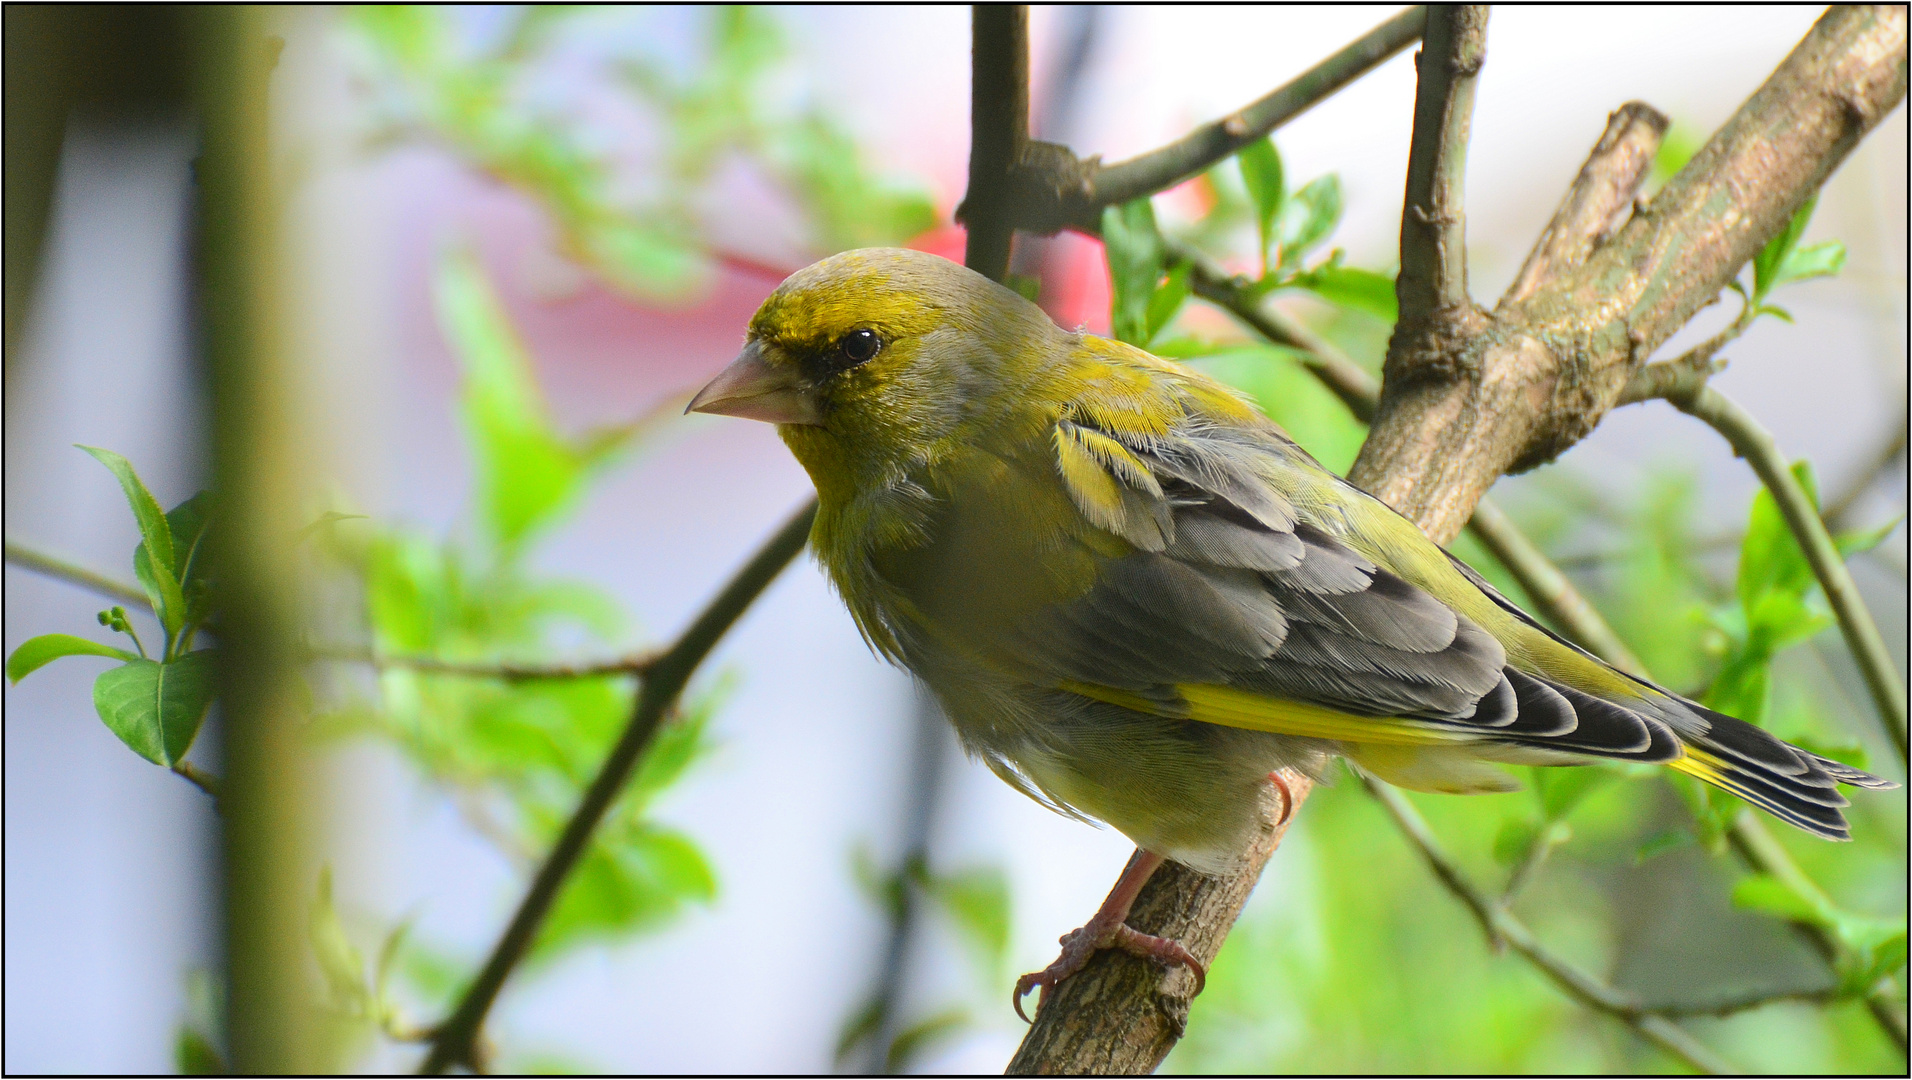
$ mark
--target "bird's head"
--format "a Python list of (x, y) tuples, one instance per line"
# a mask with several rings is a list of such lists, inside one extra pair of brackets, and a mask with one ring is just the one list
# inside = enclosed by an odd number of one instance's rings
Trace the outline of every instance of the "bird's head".
[(687, 410), (743, 417), (775, 424), (822, 490), (838, 475), (848, 483), (901, 469), (935, 454), (939, 444), (1009, 408), (1041, 369), (1046, 347), (1063, 334), (1037, 306), (981, 275), (938, 256), (905, 249), (864, 249), (831, 256), (792, 275), (765, 301), (751, 321), (745, 346), (738, 358), (698, 393)]

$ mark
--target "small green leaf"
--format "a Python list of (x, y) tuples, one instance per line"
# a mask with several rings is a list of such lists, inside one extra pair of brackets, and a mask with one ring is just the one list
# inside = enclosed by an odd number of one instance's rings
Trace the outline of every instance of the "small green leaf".
[(1328, 236), (1339, 222), (1344, 207), (1338, 176), (1329, 174), (1308, 183), (1283, 204), (1275, 222), (1274, 233), (1278, 265), (1282, 267), (1298, 266), (1303, 256)]
[(1882, 979), (1892, 975), (1907, 965), (1907, 931), (1901, 922), (1895, 929), (1883, 927), (1865, 947), (1856, 949), (1840, 974), (1842, 992), (1853, 995), (1863, 995)]
[(1005, 276), (1003, 284), (1030, 302), (1037, 302), (1040, 294), (1041, 282), (1039, 277), (1012, 273)]
[(1371, 314), (1390, 324), (1399, 319), (1395, 282), (1391, 276), (1372, 271), (1342, 266), (1332, 260), (1327, 264), (1298, 274), (1285, 284), (1311, 291), (1326, 301), (1338, 306)]
[(1667, 829), (1656, 833), (1641, 843), (1635, 854), (1634, 863), (1638, 865), (1658, 856), (1693, 844), (1695, 839), (1691, 832), (1680, 829)]
[(213, 651), (201, 650), (165, 663), (140, 658), (101, 674), (94, 683), (94, 703), (101, 719), (128, 747), (152, 762), (170, 768), (186, 756), (215, 694)]
[(1755, 308), (1781, 283), (1780, 270), (1792, 254), (1814, 211), (1818, 197), (1815, 193), (1798, 210), (1783, 229), (1766, 244), (1753, 260), (1754, 280), (1752, 298)]
[(1905, 514), (1899, 513), (1881, 524), (1870, 529), (1848, 531), (1833, 536), (1835, 546), (1843, 558), (1871, 550), (1876, 547), (1894, 532), (1905, 519)]
[(1842, 241), (1832, 240), (1796, 248), (1788, 254), (1775, 271), (1774, 287), (1816, 278), (1835, 276), (1842, 270), (1847, 253)]
[(1283, 204), (1286, 192), (1281, 159), (1271, 138), (1264, 138), (1248, 145), (1240, 151), (1238, 159), (1243, 180), (1255, 208), (1263, 275), (1267, 274), (1269, 249), (1273, 236), (1273, 223)]
[(232, 1076), (232, 1070), (206, 1035), (188, 1025), (181, 1025), (176, 1029), (174, 1050), (175, 1066), (180, 1075)]
[(114, 473), (131, 508), (145, 544), (156, 555), (159, 564), (170, 572), (175, 569), (173, 538), (165, 515), (156, 500), (140, 479), (132, 466), (123, 456), (105, 449), (76, 444), (81, 449), (99, 461)]
[(109, 657), (131, 662), (139, 660), (137, 654), (72, 635), (62, 634), (47, 634), (32, 638), (18, 646), (7, 660), (5, 670), (9, 682), (16, 684), (25, 676), (56, 659), (71, 656), (87, 655)]
[(368, 1016), (371, 997), (363, 956), (347, 935), (334, 905), (331, 870), (328, 864), (320, 869), (317, 895), (312, 907), (308, 925), (309, 938), (320, 970), (325, 979), (333, 1007), (352, 1016)]
[(834, 1049), (834, 1060), (840, 1066), (854, 1049), (868, 1039), (877, 1034), (885, 1015), (884, 1000), (880, 997), (871, 997), (857, 1008), (846, 1020), (839, 1033)]
[(1795, 320), (1791, 313), (1786, 309), (1774, 304), (1761, 304), (1755, 310), (1755, 315), (1767, 315), (1777, 318), (1786, 323), (1793, 324)]
[(1147, 312), (1147, 340), (1144, 344), (1151, 343), (1173, 318), (1190, 294), (1192, 264), (1181, 264), (1170, 270), (1166, 278), (1150, 300)]
[(1007, 878), (1000, 870), (992, 868), (973, 868), (944, 874), (925, 875), (923, 883), (926, 892), (951, 919), (975, 951), (979, 966), (992, 976), (1007, 956), (1011, 915)]
[(968, 1011), (959, 1007), (949, 1009), (911, 1025), (898, 1033), (888, 1050), (885, 1069), (892, 1074), (899, 1074), (906, 1070), (913, 1061), (937, 1042), (958, 1032), (971, 1022)]
[[(111, 470), (118, 480), (140, 530), (142, 541), (136, 549), (134, 568), (168, 634), (175, 634), (184, 620), (186, 607), (178, 579), (174, 539), (167, 517), (128, 461), (119, 454), (99, 448), (75, 444)], [(151, 553), (154, 566), (138, 554), (142, 549)]]
[(477, 460), (478, 499), (488, 530), (502, 547), (514, 547), (536, 529), (550, 522), (575, 499), (586, 471), (577, 453), (555, 432), (532, 372), (529, 356), (475, 258), (459, 254), (440, 262), (435, 285), (439, 322), (463, 365), (465, 380), (463, 410)]
[(1164, 270), (1165, 252), (1149, 200), (1144, 197), (1119, 206), (1105, 207), (1102, 219), (1102, 236), (1112, 284), (1112, 328), (1117, 339), (1136, 345), (1146, 345), (1150, 305)]

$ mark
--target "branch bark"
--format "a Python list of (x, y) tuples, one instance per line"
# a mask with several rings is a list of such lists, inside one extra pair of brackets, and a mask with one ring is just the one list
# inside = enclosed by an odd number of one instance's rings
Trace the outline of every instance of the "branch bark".
[(966, 198), (955, 215), (967, 228), (966, 266), (996, 281), (1002, 281), (1009, 264), (1014, 226), (1010, 205), (1012, 174), (1022, 159), (1028, 139), (1029, 82), (1028, 71), (1027, 6), (979, 4), (972, 7), (972, 79), (971, 150)]
[(1468, 297), (1463, 200), (1465, 161), (1478, 73), (1484, 61), (1488, 8), (1481, 5), (1430, 5), (1423, 47), (1416, 55), (1417, 91), (1400, 238), (1401, 268), (1396, 281), (1399, 316), (1389, 351), (1389, 365), (1437, 362), (1446, 351), (1440, 347), (1444, 338), (1472, 331), (1479, 320)]
[(1453, 537), (1480, 494), (1500, 475), (1548, 462), (1591, 430), (1647, 355), (1714, 297), (1817, 188), (1862, 136), (1903, 99), (1906, 86), (1906, 17), (1904, 8), (1833, 8), (1676, 178), (1585, 262), (1535, 289), (1526, 298), (1498, 307), (1480, 332), (1458, 343), (1437, 365), (1389, 365), (1380, 417), (1350, 476), (1355, 482), (1419, 522), (1439, 541)]

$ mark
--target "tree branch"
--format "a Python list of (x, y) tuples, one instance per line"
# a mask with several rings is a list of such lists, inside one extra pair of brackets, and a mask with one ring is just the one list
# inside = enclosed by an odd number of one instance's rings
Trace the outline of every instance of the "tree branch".
[[(1056, 986), (1006, 1070), (1007, 1075), (1103, 1074), (1136, 1075), (1153, 1072), (1184, 1032), (1193, 977), (1182, 968), (1166, 976), (1160, 966), (1116, 950), (1098, 952), (1083, 970)], [(1313, 789), (1310, 778), (1284, 771), (1284, 781), (1293, 795), (1293, 805), (1285, 808), (1273, 785), (1265, 786), (1263, 827), (1244, 859), (1243, 869), (1224, 877), (1209, 877), (1172, 862), (1164, 862), (1143, 888), (1126, 923), (1137, 930), (1181, 941), (1205, 966), (1210, 965), (1269, 859), (1282, 841), (1294, 811)]]
[(1014, 228), (1012, 212), (1012, 174), (1022, 160), (1028, 139), (1029, 71), (1026, 5), (977, 4), (972, 6), (972, 80), (971, 147), (967, 194), (956, 215), (968, 230), (965, 266), (1000, 282), (1008, 269)]
[(1590, 431), (1646, 356), (1722, 290), (1744, 264), (1780, 229), (1865, 133), (1903, 98), (1906, 84), (1904, 8), (1840, 8), (1830, 9), (1780, 66), (1651, 203), (1575, 269), (1542, 284), (1524, 299), (1499, 306), (1485, 325), (1430, 365), (1390, 365), (1377, 424), (1350, 476), (1355, 483), (1420, 522), (1437, 541), (1456, 534), (1480, 493), (1502, 474), (1546, 462)]
[(1131, 159), (1101, 167), (1093, 158), (1088, 164), (1088, 187), (1079, 191), (1063, 220), (1093, 228), (1102, 207), (1131, 201), (1175, 186), (1258, 140), (1386, 61), (1421, 37), (1427, 18), (1426, 6), (1409, 7), (1291, 81), (1220, 120), (1201, 125), (1177, 141)]
[(380, 670), (401, 669), (436, 675), (498, 679), (508, 682), (586, 678), (623, 675), (642, 675), (661, 659), (657, 651), (649, 651), (611, 660), (581, 664), (522, 664), (506, 662), (465, 662), (445, 660), (433, 657), (384, 654), (368, 649), (348, 646), (320, 646), (309, 651), (311, 659), (347, 663), (363, 663)]
[(4, 557), (6, 562), (30, 571), (86, 589), (108, 598), (151, 611), (151, 603), (142, 588), (110, 577), (11, 537), (4, 539)]
[(553, 847), (478, 976), (466, 990), (453, 1014), (437, 1029), (419, 1073), (434, 1076), (457, 1064), (473, 1064), (474, 1048), (485, 1017), (509, 974), (526, 954), (565, 881), (586, 848), (595, 827), (621, 791), (664, 718), (710, 651), (743, 613), (805, 546), (817, 508), (813, 501), (791, 518), (748, 562), (666, 652), (647, 668), (631, 719)]
[(1669, 122), (1665, 116), (1646, 103), (1629, 101), (1609, 116), (1608, 125), (1500, 303), (1509, 304), (1528, 298), (1546, 281), (1562, 275), (1583, 263), (1593, 250), (1619, 229), (1631, 212), (1638, 191), (1649, 170)]
[(1695, 395), (1672, 401), (1678, 407), (1710, 425), (1730, 443), (1737, 455), (1747, 460), (1771, 494), (1824, 591), (1852, 655), (1864, 677), (1882, 724), (1904, 764), (1907, 758), (1907, 700), (1904, 684), (1871, 616), (1814, 503), (1792, 473), (1789, 463), (1770, 433), (1745, 410), (1712, 387), (1703, 385)]
[(1484, 61), (1488, 8), (1483, 5), (1430, 5), (1423, 46), (1416, 56), (1418, 81), (1400, 241), (1401, 267), (1396, 284), (1400, 315), (1389, 350), (1389, 364), (1420, 364), (1429, 352), (1429, 341), (1468, 331), (1476, 321), (1467, 289), (1463, 191), (1465, 161), (1478, 73)]
[(1475, 887), (1442, 848), (1422, 816), (1400, 792), (1363, 774), (1361, 781), (1427, 861), (1436, 878), (1467, 906), (1491, 941), (1503, 941), (1537, 967), (1563, 991), (1586, 1006), (1619, 1019), (1648, 1040), (1701, 1072), (1719, 1074), (1739, 1073), (1669, 1018), (1649, 1011), (1631, 995), (1610, 986), (1546, 949), (1523, 922)]

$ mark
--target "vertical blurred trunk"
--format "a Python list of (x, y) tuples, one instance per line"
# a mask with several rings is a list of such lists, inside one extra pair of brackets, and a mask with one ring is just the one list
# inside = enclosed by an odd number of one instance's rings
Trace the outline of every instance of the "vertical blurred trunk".
[(223, 797), (230, 1062), (241, 1073), (308, 1073), (321, 1067), (304, 924), (312, 888), (307, 856), (317, 788), (302, 743), (303, 720), (296, 662), (299, 569), (294, 560), (309, 449), (281, 313), (284, 265), (279, 247), (279, 205), (268, 138), (268, 78), (281, 42), (267, 38), (259, 8), (202, 8), (190, 14), (202, 148), (196, 171), (200, 195), (199, 300), (211, 395), (216, 489), (221, 493), (224, 530), (216, 537), (216, 626), (224, 660), (222, 695), (226, 758)]

